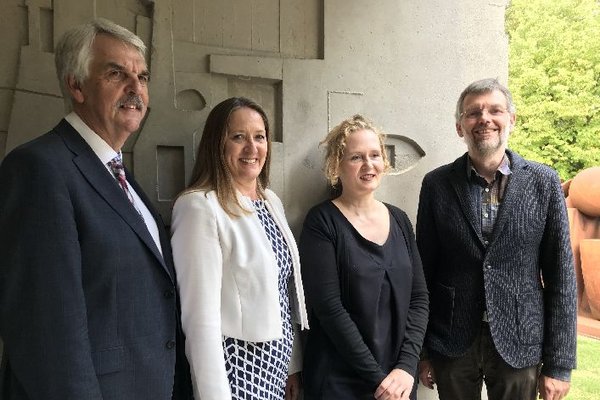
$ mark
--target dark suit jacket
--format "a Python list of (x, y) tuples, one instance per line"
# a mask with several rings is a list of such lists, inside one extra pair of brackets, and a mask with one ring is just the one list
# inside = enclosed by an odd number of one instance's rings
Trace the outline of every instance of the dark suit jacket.
[(176, 353), (183, 344), (179, 342), (178, 301), (170, 245), (162, 222), (131, 176), (127, 179), (153, 214), (159, 227), (163, 256), (159, 251), (142, 220), (108, 171), (85, 141), (66, 121), (62, 120), (52, 131), (16, 149), (6, 156), (0, 168), (0, 335), (4, 343), (4, 355), (0, 375), (0, 399), (82, 400), (87, 399), (171, 399), (175, 378)]
[(446, 356), (455, 357), (464, 354), (472, 343), (481, 324), (483, 310), (487, 310), (491, 332), (496, 348), (506, 362), (516, 368), (536, 365), (542, 360), (545, 375), (567, 378), (571, 369), (575, 367), (576, 321), (576, 286), (569, 236), (569, 229), (563, 193), (556, 173), (549, 167), (525, 160), (513, 152), (507, 150), (512, 170), (489, 245), (485, 246), (481, 231), (480, 218), (469, 190), (466, 154), (450, 164), (441, 167), (427, 174), (422, 185), (417, 222), (417, 239), (430, 294), (430, 318), (424, 347)]

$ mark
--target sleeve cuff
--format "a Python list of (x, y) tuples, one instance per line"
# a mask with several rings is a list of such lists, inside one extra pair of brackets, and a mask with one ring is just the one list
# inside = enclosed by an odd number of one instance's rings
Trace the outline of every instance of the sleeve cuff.
[(554, 367), (542, 365), (541, 372), (545, 376), (556, 379), (566, 382), (570, 382), (571, 378), (571, 369), (566, 369), (558, 367)]

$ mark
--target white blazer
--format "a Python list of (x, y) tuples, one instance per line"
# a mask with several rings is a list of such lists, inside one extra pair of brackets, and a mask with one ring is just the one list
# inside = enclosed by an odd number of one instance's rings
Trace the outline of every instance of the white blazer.
[[(174, 204), (172, 221), (172, 245), (182, 310), (182, 324), (186, 337), (186, 354), (190, 363), (195, 399), (231, 400), (231, 393), (225, 369), (222, 341), (224, 335), (230, 337), (253, 342), (263, 342), (283, 337), (278, 288), (278, 265), (270, 243), (256, 213), (233, 218), (226, 214), (218, 202), (215, 192), (198, 190), (182, 194)], [(286, 220), (281, 200), (271, 191), (266, 189), (266, 206), (279, 228), (289, 248), (293, 263), (293, 284), (289, 286), (293, 321), (305, 329), (308, 325), (297, 245)], [(298, 339), (295, 333), (290, 374), (301, 370), (302, 357)], [(240, 202), (247, 210), (253, 210), (250, 198), (239, 195)]]

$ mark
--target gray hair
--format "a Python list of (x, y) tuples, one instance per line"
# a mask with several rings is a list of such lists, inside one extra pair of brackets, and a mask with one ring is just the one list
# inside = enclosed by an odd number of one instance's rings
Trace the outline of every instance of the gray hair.
[(463, 103), (465, 98), (469, 95), (474, 94), (478, 95), (495, 91), (500, 91), (505, 97), (507, 105), (507, 109), (511, 115), (516, 112), (516, 107), (513, 101), (510, 91), (495, 78), (487, 78), (473, 82), (464, 89), (459, 98), (456, 105), (455, 117), (457, 124), (460, 120), (460, 118), (463, 111)]
[(137, 36), (125, 28), (106, 19), (99, 18), (75, 27), (65, 32), (61, 37), (55, 49), (55, 62), (57, 75), (67, 111), (71, 110), (73, 101), (67, 83), (67, 79), (72, 76), (78, 84), (82, 84), (89, 76), (89, 65), (92, 57), (91, 50), (96, 35), (101, 34), (106, 34), (131, 46), (138, 50), (142, 57), (145, 57), (146, 47), (142, 40)]

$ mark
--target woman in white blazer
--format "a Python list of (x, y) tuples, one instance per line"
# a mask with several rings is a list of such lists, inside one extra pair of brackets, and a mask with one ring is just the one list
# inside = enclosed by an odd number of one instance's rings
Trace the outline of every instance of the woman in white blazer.
[(297, 246), (286, 220), (281, 201), (268, 187), (271, 138), (266, 114), (259, 105), (246, 98), (230, 98), (215, 106), (207, 118), (200, 144), (190, 186), (179, 196), (174, 205), (172, 224), (172, 243), (182, 308), (182, 323), (186, 338), (186, 353), (190, 363), (195, 399), (206, 400), (255, 399), (297, 399), (300, 383), (301, 355), (297, 331), (308, 327)]

